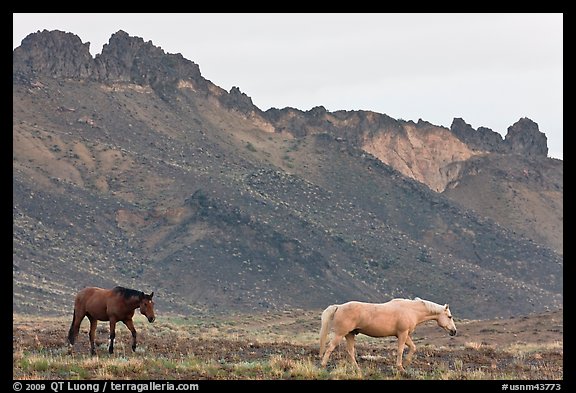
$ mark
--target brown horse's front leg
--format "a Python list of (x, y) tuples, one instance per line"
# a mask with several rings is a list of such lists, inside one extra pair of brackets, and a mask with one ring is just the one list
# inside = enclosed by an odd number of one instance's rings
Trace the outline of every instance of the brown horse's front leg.
[(137, 334), (132, 320), (130, 319), (125, 321), (124, 322), (124, 323), (132, 333), (132, 350), (135, 351), (136, 351), (136, 342)]
[(109, 347), (108, 349), (110, 354), (112, 354), (114, 349), (115, 329), (116, 324), (116, 320), (112, 318), (110, 320), (110, 340)]

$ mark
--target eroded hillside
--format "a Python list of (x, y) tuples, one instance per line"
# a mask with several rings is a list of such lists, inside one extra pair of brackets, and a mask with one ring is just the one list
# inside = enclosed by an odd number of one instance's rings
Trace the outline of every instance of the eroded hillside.
[[(511, 219), (518, 228), (497, 222), (498, 211), (490, 203), (465, 205), (464, 191), (470, 195), (481, 189), (486, 202), (501, 197), (502, 189), (487, 195), (485, 183), (466, 183), (472, 174), (468, 162), (475, 162), (483, 172), (496, 153), (471, 147), (463, 137), (420, 120), (417, 124), (361, 111), (328, 113), (320, 107), (305, 113), (291, 108), (262, 112), (236, 87), (228, 93), (203, 78), (195, 64), (122, 32), (114, 34), (100, 56), (93, 59), (76, 35), (46, 31), (30, 35), (14, 53), (13, 100), (13, 184), (14, 250), (13, 257), (14, 309), (23, 312), (69, 311), (76, 291), (86, 285), (110, 286), (118, 284), (156, 293), (158, 309), (188, 313), (200, 310), (314, 308), (351, 299), (378, 301), (398, 296), (418, 296), (442, 303), (459, 303), (462, 317), (515, 315), (559, 307), (562, 303), (562, 255), (548, 243), (560, 247), (556, 215), (540, 228), (552, 234), (547, 237), (522, 225), (522, 218), (536, 205), (541, 219), (549, 209), (561, 209), (562, 177), (559, 163), (549, 164), (543, 183), (553, 191), (550, 201), (544, 197), (551, 191), (535, 182), (505, 182), (493, 171), (489, 181), (513, 189), (531, 186), (538, 198), (510, 200), (518, 206)], [(447, 154), (439, 147), (448, 140), (457, 153)], [(531, 203), (522, 209), (517, 202)], [(508, 153), (498, 153), (507, 162)], [(532, 160), (522, 163), (531, 169)], [(387, 159), (396, 153), (398, 161)]]

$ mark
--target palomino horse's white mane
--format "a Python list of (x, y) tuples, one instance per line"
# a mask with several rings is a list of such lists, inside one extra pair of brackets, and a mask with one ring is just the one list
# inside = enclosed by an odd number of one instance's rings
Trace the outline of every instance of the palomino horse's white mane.
[(417, 301), (421, 301), (426, 307), (426, 308), (430, 313), (437, 314), (441, 313), (444, 310), (445, 306), (435, 303), (431, 301), (425, 300), (415, 296), (414, 300)]

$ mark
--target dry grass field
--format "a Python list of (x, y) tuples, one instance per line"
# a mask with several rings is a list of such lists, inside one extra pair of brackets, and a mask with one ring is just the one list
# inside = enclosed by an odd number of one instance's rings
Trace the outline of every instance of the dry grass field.
[(162, 380), (335, 380), (352, 379), (379, 380), (405, 379), (418, 380), (563, 380), (563, 310), (523, 317), (480, 321), (456, 320), (459, 334), (451, 338), (433, 322), (420, 325), (413, 336), (417, 351), (412, 364), (401, 374), (395, 368), (396, 339), (392, 337), (378, 339), (357, 335), (357, 360), (363, 372), (360, 377), (346, 358), (345, 344), (341, 344), (334, 353), (325, 369), (320, 366), (318, 355), (319, 311), (296, 310), (291, 312), (244, 315), (182, 317), (157, 315), (157, 321), (150, 325), (142, 315), (134, 318), (139, 337), (136, 353), (130, 349), (131, 334), (123, 324), (118, 325), (116, 331), (115, 354), (107, 353), (108, 323), (100, 321), (97, 331), (97, 356), (89, 356), (88, 319), (83, 321), (77, 342), (71, 350), (65, 341), (71, 318), (65, 317), (33, 317), (26, 315), (13, 315), (13, 379), (97, 380), (101, 379)]

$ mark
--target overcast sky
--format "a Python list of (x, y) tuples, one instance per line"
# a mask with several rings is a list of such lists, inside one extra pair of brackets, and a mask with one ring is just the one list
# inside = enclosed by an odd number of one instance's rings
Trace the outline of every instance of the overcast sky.
[(303, 110), (322, 105), (328, 110), (369, 110), (386, 114), (396, 119), (417, 121), (421, 119), (440, 126), (450, 127), (455, 116), (462, 118), (474, 128), (487, 127), (505, 136), (508, 128), (522, 117), (531, 118), (547, 136), (550, 157), (563, 159), (563, 14), (516, 14), (512, 13), (494, 14), (363, 14), (359, 13), (313, 14), (78, 14), (13, 14), (13, 48), (17, 47), (28, 34), (43, 30), (60, 30), (77, 34), (83, 42), (89, 42), (92, 55), (100, 53), (112, 34), (121, 30), (150, 42), (169, 53), (178, 53), (199, 65), (202, 76), (228, 91), (235, 86), (252, 98), (254, 104), (261, 109), (292, 107)]

